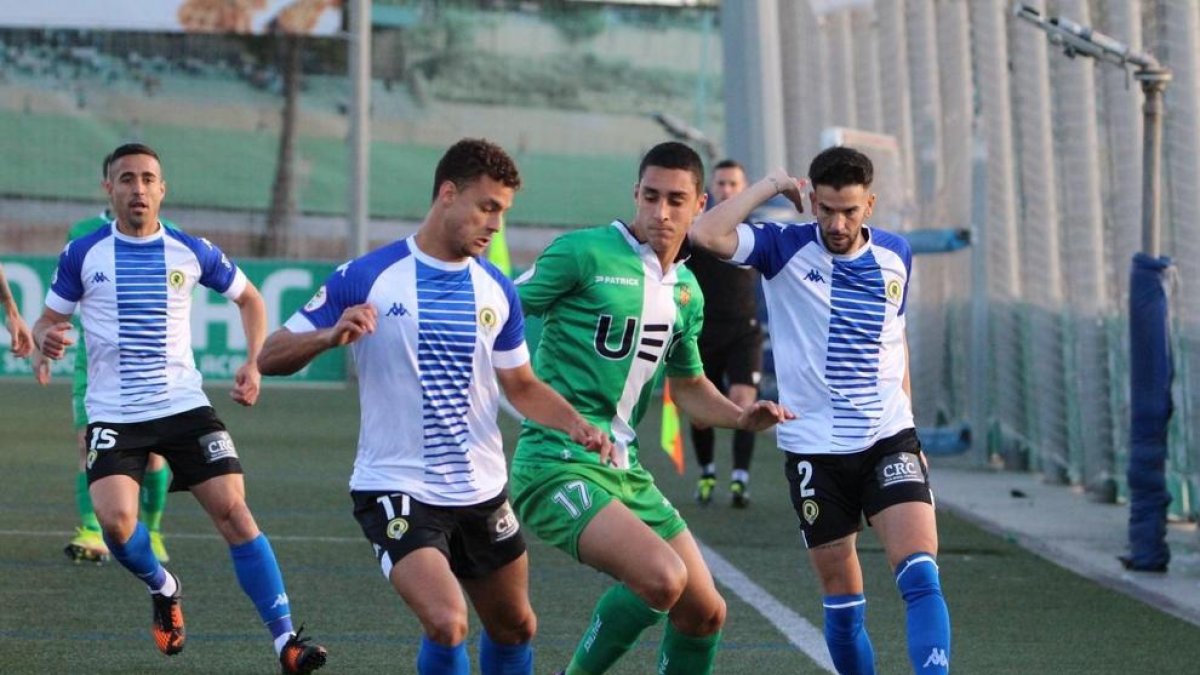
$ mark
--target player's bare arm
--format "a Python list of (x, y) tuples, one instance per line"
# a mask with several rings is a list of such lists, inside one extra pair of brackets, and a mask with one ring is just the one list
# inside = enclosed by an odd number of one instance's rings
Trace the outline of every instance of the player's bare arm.
[(229, 395), (236, 402), (245, 406), (251, 406), (255, 404), (260, 393), (261, 377), (257, 362), (266, 334), (266, 315), (265, 302), (256, 287), (248, 282), (246, 287), (234, 302), (239, 308), (247, 344), (247, 359), (238, 369), (235, 375), (235, 384)]
[(76, 342), (67, 333), (73, 329), (69, 315), (62, 314), (46, 307), (40, 317), (35, 323), (32, 331), (34, 341), (38, 348), (47, 358), (56, 360), (62, 358), (67, 347)]
[(672, 396), (678, 406), (693, 420), (709, 426), (747, 430), (757, 432), (768, 429), (778, 423), (794, 418), (793, 414), (786, 408), (772, 401), (758, 401), (742, 409), (719, 392), (713, 383), (701, 375), (691, 377), (674, 377), (670, 379)]
[(735, 254), (738, 245), (737, 226), (746, 221), (753, 210), (777, 194), (782, 194), (794, 204), (799, 212), (803, 212), (803, 190), (806, 180), (793, 177), (780, 168), (767, 176), (698, 217), (693, 223), (689, 236), (693, 243), (707, 249), (722, 258), (729, 259)]
[(530, 365), (526, 363), (516, 368), (496, 370), (498, 380), (507, 398), (520, 413), (538, 423), (568, 433), (572, 441), (600, 455), (601, 462), (607, 463), (612, 453), (612, 445), (608, 435), (588, 422), (557, 392), (535, 376)]
[(296, 333), (281, 327), (266, 340), (256, 362), (259, 370), (264, 375), (289, 375), (298, 371), (326, 350), (353, 343), (362, 337), (375, 331), (378, 317), (377, 311), (372, 304), (364, 303), (346, 308), (335, 325), (326, 329), (300, 333)]
[(33, 339), (29, 328), (19, 312), (14, 298), (8, 285), (2, 266), (0, 266), (0, 306), (4, 307), (6, 315), (6, 323), (12, 339), (11, 350), (17, 357), (24, 358), (30, 355), (34, 348)]

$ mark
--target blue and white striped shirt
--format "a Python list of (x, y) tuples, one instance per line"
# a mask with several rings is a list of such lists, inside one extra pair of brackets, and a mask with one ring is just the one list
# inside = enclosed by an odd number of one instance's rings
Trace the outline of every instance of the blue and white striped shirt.
[(797, 419), (777, 427), (779, 446), (789, 452), (810, 454), (844, 454), (865, 451), (877, 441), (914, 426), (910, 401), (902, 386), (907, 366), (904, 337), (906, 303), (911, 266), (911, 251), (905, 238), (864, 226), (867, 243), (850, 255), (834, 255), (824, 247), (817, 223), (797, 224), (764, 223), (738, 226), (739, 244), (731, 262), (750, 265), (762, 272), (781, 402), (797, 414)]
[(508, 479), (497, 418), (499, 394), (494, 368), (515, 368), (529, 361), (519, 300), (512, 282), (486, 260), (473, 258), (451, 264), (423, 254), (410, 236), (338, 267), (309, 303), (284, 325), (296, 334), (334, 326), (347, 307), (370, 302), (378, 312), (377, 330), (352, 344), (359, 377), (361, 425), (351, 489), (369, 491), (402, 491), (425, 503), (447, 506), (473, 505), (496, 496)]
[(79, 305), (88, 355), (88, 385), (85, 403), (90, 421), (124, 423), (157, 419), (209, 404), (192, 353), (190, 314), (193, 290), (198, 283), (235, 300), (247, 286), (246, 276), (215, 246), (205, 239), (161, 226), (155, 234), (136, 238), (118, 232), (114, 222), (67, 244), (62, 253), (45, 303), (51, 310), (71, 315)]

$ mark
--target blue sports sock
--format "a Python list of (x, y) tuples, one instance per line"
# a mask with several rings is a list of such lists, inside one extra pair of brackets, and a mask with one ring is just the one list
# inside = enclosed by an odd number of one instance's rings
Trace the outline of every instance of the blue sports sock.
[(120, 564), (141, 579), (151, 590), (156, 592), (162, 588), (166, 581), (166, 571), (152, 552), (148, 531), (142, 522), (138, 522), (131, 537), (123, 544), (111, 539), (105, 530), (104, 539), (110, 551)]
[(444, 646), (431, 641), (427, 636), (423, 636), (417, 659), (417, 671), (419, 675), (470, 675), (470, 665), (465, 641), (453, 646)]
[(900, 563), (896, 570), (896, 584), (906, 604), (908, 647), (910, 659), (915, 672), (921, 674), (946, 674), (949, 670), (951, 628), (947, 608), (941, 591), (937, 567), (934, 557), (927, 553), (914, 553)]
[(479, 650), (480, 670), (482, 675), (531, 675), (533, 671), (533, 651), (529, 642), (512, 645), (498, 644), (493, 641), (485, 630), (481, 632)]
[(875, 673), (873, 648), (865, 626), (866, 601), (862, 594), (826, 596), (823, 601), (825, 619), (824, 632), (828, 650), (838, 673), (842, 675), (871, 675)]
[(229, 546), (237, 578), (244, 592), (253, 602), (261, 618), (275, 638), (293, 632), (290, 616), (290, 608), (281, 573), (271, 546), (265, 535), (260, 533), (258, 537), (243, 544)]

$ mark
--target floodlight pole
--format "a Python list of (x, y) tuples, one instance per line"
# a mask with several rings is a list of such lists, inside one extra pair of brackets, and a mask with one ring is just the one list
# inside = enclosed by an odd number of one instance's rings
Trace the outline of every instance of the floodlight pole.
[(371, 67), (371, 2), (367, 0), (349, 0), (347, 7), (349, 15), (348, 52), (348, 74), (351, 84), (352, 94), (348, 112), (349, 129), (347, 142), (348, 146), (347, 197), (348, 205), (349, 235), (347, 243), (348, 257), (357, 257), (367, 253), (369, 242), (369, 166), (370, 132), (369, 124)]
[(1160, 66), (1156, 68), (1141, 68), (1133, 75), (1140, 83), (1144, 96), (1143, 198), (1142, 247), (1144, 253), (1153, 258), (1159, 258), (1161, 249), (1161, 177), (1163, 122), (1163, 100), (1165, 90), (1172, 77), (1170, 70)]

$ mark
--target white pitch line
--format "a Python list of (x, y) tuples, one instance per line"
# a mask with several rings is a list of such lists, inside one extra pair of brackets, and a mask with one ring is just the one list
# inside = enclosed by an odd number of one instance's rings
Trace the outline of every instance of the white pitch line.
[(828, 654), (823, 633), (811, 623), (786, 606), (711, 548), (697, 539), (697, 543), (715, 579), (764, 617), (792, 644), (830, 674), (837, 672)]
[[(363, 537), (346, 537), (299, 535), (269, 535), (268, 538), (272, 541), (282, 541), (308, 543), (312, 542), (323, 543), (350, 543), (368, 545), (367, 540)], [(61, 531), (41, 530), (37, 531), (15, 530), (0, 530), (0, 536), (18, 536), (41, 537), (74, 537), (76, 533), (72, 531)], [(221, 536), (217, 534), (183, 533), (168, 530), (164, 537), (168, 539), (223, 540)]]

